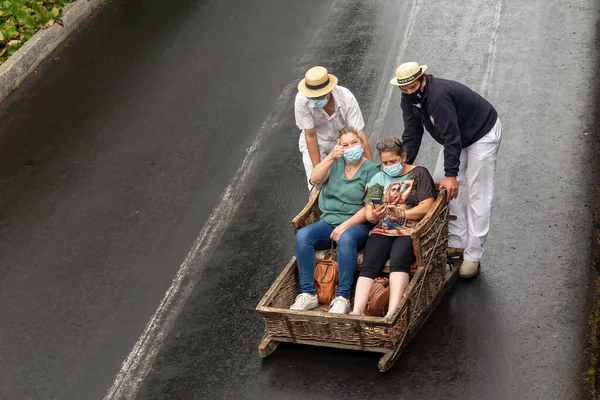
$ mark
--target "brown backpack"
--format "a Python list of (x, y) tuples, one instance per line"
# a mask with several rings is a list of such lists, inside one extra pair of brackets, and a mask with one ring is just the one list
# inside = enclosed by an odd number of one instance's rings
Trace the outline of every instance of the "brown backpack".
[(382, 277), (376, 278), (370, 289), (369, 294), (369, 298), (365, 312), (366, 315), (373, 316), (378, 316), (382, 317), (385, 316), (388, 310), (389, 300), (389, 282), (388, 278)]
[(334, 298), (338, 287), (338, 265), (337, 261), (329, 260), (317, 260), (317, 261), (314, 273), (315, 286), (319, 303), (329, 305)]

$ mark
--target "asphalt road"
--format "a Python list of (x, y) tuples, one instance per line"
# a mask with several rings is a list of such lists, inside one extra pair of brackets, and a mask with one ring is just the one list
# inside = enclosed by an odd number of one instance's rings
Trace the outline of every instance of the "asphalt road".
[[(591, 143), (598, 140), (597, 29), (599, 5), (584, 1), (410, 0), (401, 2), (309, 1), (111, 0), (62, 45), (23, 86), (0, 105), (0, 399), (102, 399), (163, 298), (194, 242), (215, 216), (228, 223), (216, 226), (198, 259), (192, 259), (193, 289), (179, 297), (183, 309), (168, 326), (137, 392), (137, 399), (272, 399), (363, 398), (468, 399), (576, 399), (584, 397), (585, 349), (590, 275), (592, 167), (598, 160)], [(294, 252), (290, 221), (307, 200), (292, 108), (296, 82), (310, 65), (324, 65), (355, 93), (363, 110), (371, 142), (403, 132), (398, 93), (386, 85), (400, 59), (428, 64), (433, 75), (459, 80), (484, 94), (500, 111), (504, 136), (498, 163), (493, 225), (479, 278), (458, 283), (438, 307), (390, 373), (377, 372), (378, 355), (284, 344), (269, 358), (261, 361), (255, 351), (264, 329), (254, 307)], [(432, 169), (439, 147), (427, 139), (416, 162)], [(221, 197), (232, 184), (236, 190), (235, 203)]]

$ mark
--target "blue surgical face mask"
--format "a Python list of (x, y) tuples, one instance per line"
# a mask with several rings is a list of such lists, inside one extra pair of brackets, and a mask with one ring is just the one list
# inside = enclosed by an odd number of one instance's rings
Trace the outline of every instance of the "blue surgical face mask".
[(397, 163), (389, 166), (383, 166), (383, 172), (392, 177), (395, 177), (400, 176), (403, 170), (403, 167), (401, 161)]
[(317, 100), (311, 99), (310, 100), (315, 107), (319, 109), (323, 109), (328, 102), (328, 98), (324, 98), (324, 99)]
[(362, 158), (364, 151), (363, 147), (359, 145), (348, 149), (344, 151), (344, 156), (345, 160), (351, 163), (353, 163), (357, 162)]

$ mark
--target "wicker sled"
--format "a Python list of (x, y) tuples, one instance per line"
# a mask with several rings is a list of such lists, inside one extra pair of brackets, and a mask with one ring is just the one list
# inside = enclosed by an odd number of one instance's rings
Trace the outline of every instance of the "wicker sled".
[[(297, 311), (289, 310), (299, 292), (299, 285), (296, 259), (294, 256), (269, 289), (256, 308), (265, 320), (266, 333), (258, 348), (259, 354), (263, 358), (269, 356), (277, 347), (280, 342), (286, 342), (384, 353), (378, 364), (381, 372), (389, 370), (458, 276), (458, 268), (448, 264), (446, 252), (448, 241), (448, 227), (449, 211), (446, 199), (446, 190), (442, 189), (428, 214), (420, 221), (412, 235), (418, 267), (411, 274), (410, 282), (400, 307), (388, 323), (383, 317), (355, 316), (344, 314), (330, 314), (325, 311), (329, 308), (321, 304), (318, 308), (308, 311)], [(307, 225), (319, 220), (318, 195), (317, 193), (292, 222), (295, 232)], [(362, 255), (359, 255), (359, 269), (362, 265)]]

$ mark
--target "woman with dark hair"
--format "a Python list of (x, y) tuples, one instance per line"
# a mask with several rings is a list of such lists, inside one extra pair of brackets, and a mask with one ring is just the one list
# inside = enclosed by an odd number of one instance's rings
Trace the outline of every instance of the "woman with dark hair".
[(389, 278), (390, 296), (387, 318), (391, 317), (400, 305), (404, 293), (408, 285), (410, 267), (416, 262), (411, 234), (420, 219), (424, 217), (434, 204), (434, 185), (432, 177), (426, 168), (412, 165), (406, 163), (406, 152), (399, 138), (387, 137), (377, 144), (382, 164), (382, 171), (378, 173), (370, 180), (365, 201), (366, 219), (377, 226), (371, 232), (364, 249), (363, 264), (357, 284), (352, 315), (362, 315), (367, 305), (370, 289), (376, 277), (380, 274), (388, 260), (390, 260), (390, 274)]

